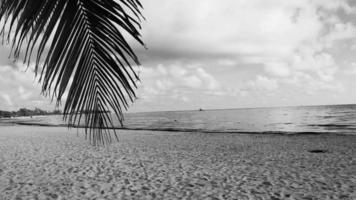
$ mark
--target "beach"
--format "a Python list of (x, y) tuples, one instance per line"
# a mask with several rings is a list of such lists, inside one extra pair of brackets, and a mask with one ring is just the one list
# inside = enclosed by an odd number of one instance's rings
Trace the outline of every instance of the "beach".
[(59, 127), (15, 126), (5, 125), (0, 127), (0, 200), (11, 199), (240, 199), (304, 199), (308, 200), (319, 199), (356, 199), (356, 136), (331, 134), (315, 135), (311, 134), (297, 135), (259, 134), (201, 133), (153, 131), (140, 131), (118, 130), (119, 141), (105, 147), (93, 147), (84, 138), (83, 130), (70, 129)]

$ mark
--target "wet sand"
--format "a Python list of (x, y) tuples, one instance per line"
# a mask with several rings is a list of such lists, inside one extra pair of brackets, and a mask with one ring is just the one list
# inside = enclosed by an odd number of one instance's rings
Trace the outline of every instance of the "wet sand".
[[(296, 136), (274, 135), (220, 134), (138, 131), (119, 131), (120, 142), (113, 144), (106, 148), (91, 147), (80, 132), (78, 137), (75, 129), (69, 131), (65, 128), (18, 126), (0, 126), (0, 200), (7, 199), (242, 199), (307, 199), (356, 199), (356, 136), (326, 135), (300, 135)], [(326, 150), (321, 153), (311, 153), (310, 150)]]

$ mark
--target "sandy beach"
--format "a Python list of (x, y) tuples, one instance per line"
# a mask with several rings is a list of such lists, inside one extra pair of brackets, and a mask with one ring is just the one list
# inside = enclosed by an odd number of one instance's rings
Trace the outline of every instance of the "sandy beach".
[[(216, 134), (139, 131), (119, 131), (120, 142), (115, 143), (106, 148), (91, 147), (79, 130), (79, 137), (76, 129), (43, 127), (25, 126), (1, 126), (0, 131), (0, 199), (164, 199), (304, 199), (308, 200), (319, 199), (356, 199), (356, 136), (334, 135), (258, 135), (236, 134)], [(310, 150), (326, 150), (322, 153), (311, 153)]]

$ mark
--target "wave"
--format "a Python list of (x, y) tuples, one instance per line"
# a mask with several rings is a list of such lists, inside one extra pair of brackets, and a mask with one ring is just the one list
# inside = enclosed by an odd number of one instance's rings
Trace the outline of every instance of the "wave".
[[(172, 132), (195, 133), (202, 133), (217, 134), (221, 133), (226, 134), (249, 134), (260, 135), (264, 134), (275, 135), (323, 135), (327, 134), (332, 135), (338, 134), (336, 135), (350, 135), (350, 133), (348, 132), (342, 132), (334, 133), (336, 132), (316, 131), (241, 131), (235, 131), (215, 130), (197, 129), (175, 128), (143, 128), (123, 127), (115, 127), (111, 128), (104, 128), (107, 129), (123, 130), (140, 131), (147, 131), (168, 132)], [(54, 127), (82, 128), (89, 128), (85, 126), (70, 125), (64, 124), (47, 124), (43, 123), (23, 122), (12, 122), (8, 124), (31, 126)]]
[(323, 127), (327, 129), (332, 129), (341, 130), (339, 129), (346, 130), (356, 130), (356, 128), (354, 124), (335, 124), (329, 123), (331, 124), (311, 124), (307, 126), (314, 127)]

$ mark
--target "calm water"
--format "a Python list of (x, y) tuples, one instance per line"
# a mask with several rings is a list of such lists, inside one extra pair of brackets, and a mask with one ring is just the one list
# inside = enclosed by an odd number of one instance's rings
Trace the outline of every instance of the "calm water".
[[(263, 133), (271, 132), (276, 133), (308, 133), (312, 132), (319, 133), (337, 133), (356, 134), (356, 105), (333, 105), (331, 106), (318, 106), (296, 107), (266, 108), (244, 109), (218, 110), (166, 112), (138, 113), (134, 113), (126, 114), (124, 128), (133, 129), (161, 130), (182, 131), (215, 132), (227, 132), (231, 133), (240, 132)], [(45, 117), (35, 117), (31, 119), (22, 119), (19, 121), (26, 121), (32, 123), (42, 123), (55, 125), (64, 124), (60, 116), (47, 116)]]

